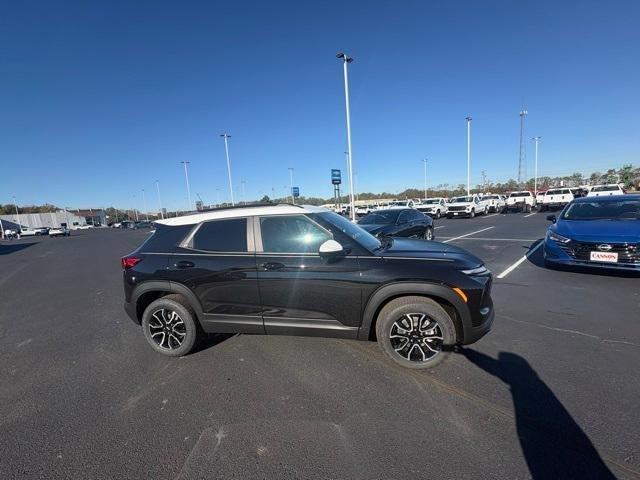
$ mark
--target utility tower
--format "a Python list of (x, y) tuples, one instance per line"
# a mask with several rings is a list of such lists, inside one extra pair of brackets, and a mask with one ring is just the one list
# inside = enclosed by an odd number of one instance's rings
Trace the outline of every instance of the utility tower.
[(526, 143), (524, 140), (524, 124), (525, 118), (528, 114), (528, 111), (524, 109), (520, 111), (520, 146), (519, 153), (518, 176), (518, 183), (520, 188), (522, 188), (522, 184), (526, 179)]

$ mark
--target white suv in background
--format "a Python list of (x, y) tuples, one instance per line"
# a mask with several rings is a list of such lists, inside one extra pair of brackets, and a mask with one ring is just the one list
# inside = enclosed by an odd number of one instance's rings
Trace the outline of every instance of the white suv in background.
[(507, 212), (512, 211), (516, 211), (528, 213), (536, 206), (536, 199), (530, 191), (517, 191), (510, 194), (506, 200), (506, 204), (505, 211)]
[(478, 215), (485, 215), (488, 211), (488, 205), (487, 201), (481, 200), (479, 196), (474, 194), (475, 195), (456, 197), (452, 198), (448, 206), (447, 218), (451, 219), (455, 216), (465, 216), (472, 218)]
[(555, 209), (562, 208), (574, 199), (574, 196), (572, 192), (569, 188), (561, 187), (563, 188), (554, 188), (547, 190), (543, 198), (542, 204), (540, 207), (540, 211), (551, 209)]
[(587, 195), (587, 197), (601, 196), (620, 195), (625, 194), (621, 187), (617, 184), (610, 184), (608, 185), (597, 185), (592, 188)]
[(488, 211), (491, 212), (501, 213), (504, 209), (506, 205), (505, 199), (502, 195), (492, 194), (488, 194), (482, 197), (482, 201), (487, 201), (488, 205)]
[(448, 210), (448, 206), (445, 198), (439, 197), (435, 198), (429, 198), (422, 200), (421, 204), (416, 204), (415, 208), (420, 211), (436, 219), (438, 219), (442, 216), (447, 214)]

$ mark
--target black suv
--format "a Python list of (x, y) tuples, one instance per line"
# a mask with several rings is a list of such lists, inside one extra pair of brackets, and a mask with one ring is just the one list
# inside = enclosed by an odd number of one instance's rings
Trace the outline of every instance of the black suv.
[(155, 233), (135, 251), (121, 260), (124, 271), (125, 310), (143, 332), (150, 345), (158, 352), (173, 356), (187, 355), (203, 332), (230, 332), (322, 336), (364, 340), (377, 340), (383, 351), (398, 364), (411, 368), (427, 368), (438, 364), (456, 344), (472, 344), (490, 330), (494, 315), (490, 294), (492, 274), (478, 258), (455, 246), (425, 240), (385, 237), (378, 239), (348, 220), (323, 208), (291, 205), (264, 206), (222, 209), (200, 214), (155, 221)]

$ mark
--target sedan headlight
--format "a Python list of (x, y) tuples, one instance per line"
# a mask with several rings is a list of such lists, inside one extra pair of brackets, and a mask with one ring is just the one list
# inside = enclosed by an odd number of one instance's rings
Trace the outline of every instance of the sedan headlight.
[(491, 274), (491, 271), (488, 269), (483, 265), (480, 265), (482, 266), (472, 269), (466, 270), (462, 270), (461, 272), (467, 275), (476, 276), (486, 276)]
[(564, 244), (568, 243), (572, 240), (568, 238), (558, 234), (549, 230), (547, 233), (547, 238), (556, 242)]

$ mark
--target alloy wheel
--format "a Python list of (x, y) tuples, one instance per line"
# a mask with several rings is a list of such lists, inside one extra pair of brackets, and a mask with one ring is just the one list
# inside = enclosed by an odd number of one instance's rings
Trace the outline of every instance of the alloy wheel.
[(169, 309), (162, 308), (154, 312), (151, 316), (148, 326), (151, 338), (160, 348), (168, 350), (175, 350), (181, 346), (186, 336), (186, 326), (184, 322), (177, 312)]
[(395, 352), (406, 360), (419, 363), (426, 362), (431, 360), (442, 351), (443, 334), (440, 326), (437, 321), (422, 313), (411, 313), (403, 315), (392, 324), (389, 334), (389, 338), (392, 346)]

